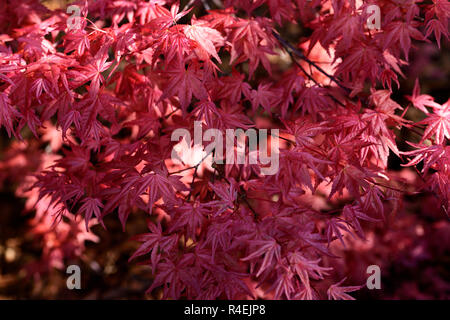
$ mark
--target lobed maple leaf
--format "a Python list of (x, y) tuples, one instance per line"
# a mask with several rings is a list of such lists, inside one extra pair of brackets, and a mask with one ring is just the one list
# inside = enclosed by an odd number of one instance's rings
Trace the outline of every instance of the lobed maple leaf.
[(259, 257), (263, 255), (264, 258), (257, 273), (256, 272), (256, 277), (258, 277), (266, 270), (271, 267), (272, 263), (279, 261), (281, 258), (281, 247), (274, 238), (266, 240), (255, 240), (251, 241), (251, 245), (257, 247), (257, 249), (245, 257), (240, 260), (245, 261), (254, 259)]
[(180, 105), (183, 111), (186, 112), (187, 108), (191, 101), (193, 96), (200, 100), (207, 100), (208, 94), (202, 80), (202, 71), (198, 65), (189, 65), (186, 70), (184, 67), (174, 67), (166, 71), (169, 78), (168, 83), (160, 100), (176, 95), (179, 99)]
[(337, 283), (330, 286), (327, 292), (328, 296), (329, 299), (338, 300), (354, 300), (356, 299), (346, 293), (350, 292), (353, 292), (358, 290), (362, 288), (363, 286), (364, 285), (358, 286), (348, 286), (340, 287), (340, 285), (347, 279), (345, 278), (343, 279)]
[(427, 114), (429, 113), (429, 112), (426, 107), (437, 107), (439, 106), (434, 100), (431, 96), (424, 94), (420, 95), (420, 86), (419, 81), (420, 80), (416, 79), (414, 88), (412, 96), (407, 96), (406, 98), (413, 103), (414, 107), (415, 107)]
[(421, 140), (421, 142), (425, 141), (435, 135), (436, 143), (440, 144), (444, 143), (444, 139), (450, 139), (450, 100), (440, 108), (435, 108), (433, 113), (428, 115), (429, 116), (418, 124), (428, 125)]
[(89, 231), (89, 230), (88, 226), (93, 214), (95, 215), (95, 216), (100, 222), (105, 227), (102, 220), (101, 212), (101, 208), (103, 208), (103, 205), (100, 200), (95, 198), (88, 197), (81, 201), (83, 204), (80, 208), (78, 212), (83, 213), (85, 218), (86, 230)]

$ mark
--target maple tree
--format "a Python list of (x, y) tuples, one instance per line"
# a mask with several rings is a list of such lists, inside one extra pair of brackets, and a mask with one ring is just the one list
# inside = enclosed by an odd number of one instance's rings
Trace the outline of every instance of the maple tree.
[[(3, 180), (13, 176), (18, 195), (27, 198), (27, 209), (37, 208), (31, 231), (43, 241), (43, 260), (33, 266), (33, 272), (43, 272), (51, 267), (62, 268), (66, 259), (80, 255), (87, 240), (100, 241), (91, 228), (116, 215), (126, 233), (129, 215), (146, 212), (149, 233), (133, 236), (141, 244), (129, 260), (144, 259), (155, 278), (148, 292), (162, 291), (162, 298), (221, 299), (263, 298), (278, 299), (352, 299), (348, 293), (362, 288), (344, 279), (331, 284), (334, 268), (326, 262), (336, 257), (333, 246), (346, 244), (348, 239), (365, 238), (364, 225), (390, 221), (401, 208), (404, 196), (427, 192), (438, 201), (442, 216), (448, 216), (450, 205), (450, 100), (440, 103), (428, 94), (422, 94), (418, 79), (407, 106), (398, 104), (393, 97), (416, 43), (434, 42), (439, 49), (448, 38), (449, 1), (445, 0), (420, 1), (380, 0), (226, 0), (222, 1), (118, 0), (77, 1), (71, 4), (82, 7), (79, 28), (68, 28), (66, 10), (51, 10), (34, 0), (0, 0), (0, 125), (11, 139), (1, 167)], [(193, 130), (194, 121), (201, 121), (204, 129), (280, 129), (279, 171), (273, 175), (262, 175), (260, 164), (217, 164), (207, 155), (198, 162), (180, 163), (173, 161), (170, 153), (178, 142), (170, 139), (177, 127)], [(421, 184), (404, 181), (389, 166), (389, 157), (400, 158), (405, 168), (417, 175)], [(366, 7), (377, 4), (381, 14), (381, 29), (368, 29)], [(407, 142), (409, 149), (399, 148), (399, 130), (413, 131), (420, 139)], [(286, 37), (286, 25), (295, 25), (311, 32), (295, 39)], [(406, 116), (412, 107), (423, 113), (423, 120), (415, 122)]]

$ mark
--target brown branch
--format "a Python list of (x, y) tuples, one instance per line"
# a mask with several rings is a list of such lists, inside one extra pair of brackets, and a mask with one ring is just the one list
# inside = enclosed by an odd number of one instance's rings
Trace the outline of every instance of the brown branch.
[(329, 74), (314, 62), (308, 58), (299, 50), (294, 47), (280, 36), (280, 35), (275, 32), (272, 33), (288, 52), (291, 56), (292, 53), (296, 55), (299, 59), (303, 60), (315, 68), (324, 75), (326, 76), (332, 81), (347, 92), (347, 93), (351, 93), (350, 89), (341, 84), (341, 83), (337, 78), (332, 75)]

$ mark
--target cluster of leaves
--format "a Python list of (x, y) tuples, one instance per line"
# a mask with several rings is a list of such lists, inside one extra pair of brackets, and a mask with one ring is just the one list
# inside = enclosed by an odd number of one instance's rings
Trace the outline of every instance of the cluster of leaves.
[[(57, 267), (66, 253), (77, 254), (85, 239), (93, 239), (88, 227), (98, 223), (104, 226), (106, 215), (117, 215), (126, 231), (127, 217), (139, 211), (147, 212), (149, 233), (135, 236), (142, 243), (131, 259), (144, 256), (155, 277), (149, 291), (162, 290), (163, 298), (228, 299), (264, 297), (278, 299), (352, 298), (346, 292), (357, 290), (359, 286), (341, 287), (343, 281), (323, 287), (334, 268), (324, 264), (323, 257), (335, 257), (329, 245), (335, 242), (345, 244), (345, 236), (365, 238), (363, 224), (386, 220), (401, 208), (402, 197), (411, 192), (430, 191), (439, 199), (443, 215), (450, 209), (450, 101), (440, 105), (430, 96), (421, 94), (418, 81), (408, 106), (402, 107), (390, 97), (407, 62), (412, 42), (448, 39), (449, 2), (445, 0), (421, 1), (259, 0), (191, 1), (187, 4), (168, 0), (99, 0), (74, 3), (82, 7), (79, 28), (69, 28), (65, 10), (50, 10), (34, 0), (0, 1), (0, 124), (9, 135), (31, 144), (36, 138), (48, 146), (27, 155), (39, 164), (33, 164), (34, 178), (21, 179), (24, 195), (38, 199), (42, 221), (56, 220), (59, 229), (44, 228), (45, 232), (65, 233), (59, 244), (71, 250), (57, 250)], [(178, 142), (170, 139), (174, 129), (193, 128), (194, 121), (201, 121), (204, 129), (271, 128), (280, 129), (279, 171), (273, 176), (263, 176), (260, 165), (207, 163), (180, 164), (171, 160), (171, 151)], [(419, 175), (423, 183), (410, 188), (388, 169), (388, 156), (399, 157)], [(293, 46), (280, 35), (287, 24), (297, 24), (314, 32)], [(396, 134), (402, 128), (418, 133), (422, 139), (409, 152), (397, 149)], [(373, 3), (381, 7), (381, 30), (368, 30), (366, 8)], [(424, 112), (424, 120), (415, 124), (404, 117), (408, 108), (416, 108)], [(283, 70), (273, 60), (289, 57), (290, 65)], [(320, 53), (321, 66), (311, 57), (315, 51)], [(80, 215), (85, 221), (85, 231), (77, 222)]]

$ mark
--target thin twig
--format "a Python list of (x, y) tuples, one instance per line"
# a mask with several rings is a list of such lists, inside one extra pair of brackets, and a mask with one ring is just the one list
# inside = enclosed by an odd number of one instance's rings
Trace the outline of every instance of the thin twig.
[[(308, 78), (311, 81), (317, 86), (321, 88), (323, 88), (323, 86), (316, 81), (301, 65), (295, 58), (292, 52), (288, 50), (288, 53), (291, 58), (291, 59), (301, 70)], [(344, 107), (346, 106), (340, 101), (336, 98), (330, 94), (327, 95), (334, 101), (340, 105)], [(311, 68), (311, 65), (310, 66)]]
[(294, 47), (275, 32), (273, 32), (273, 34), (281, 44), (285, 47), (287, 51), (293, 53), (299, 58), (315, 68), (320, 72), (326, 76), (332, 81), (334, 82), (348, 93), (350, 93), (350, 89), (341, 84), (341, 82), (332, 75), (329, 74), (314, 62), (308, 58), (299, 50)]

